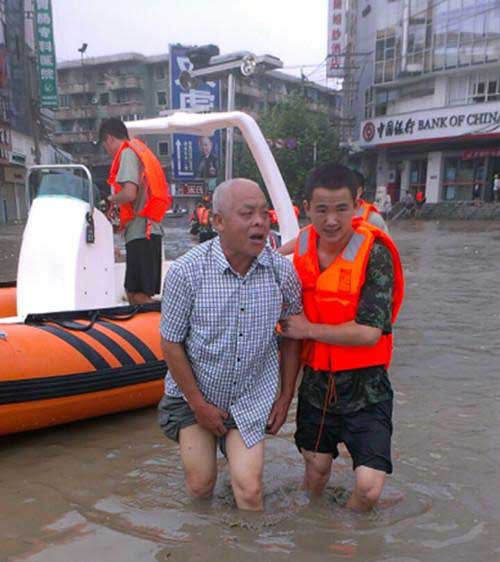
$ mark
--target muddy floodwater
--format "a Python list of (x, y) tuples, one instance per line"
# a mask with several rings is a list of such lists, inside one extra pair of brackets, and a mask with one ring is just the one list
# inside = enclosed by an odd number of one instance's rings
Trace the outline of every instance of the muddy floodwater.
[[(500, 223), (452, 223), (406, 222), (391, 226), (406, 268), (407, 296), (396, 332), (397, 349), (391, 371), (395, 395), (394, 474), (388, 479), (380, 506), (368, 515), (349, 514), (341, 504), (353, 484), (350, 461), (344, 453), (336, 464), (324, 500), (312, 506), (301, 489), (302, 461), (293, 444), (293, 410), (279, 436), (266, 440), (265, 513), (251, 516), (239, 513), (234, 506), (224, 459), (219, 459), (220, 475), (213, 500), (205, 504), (186, 498), (177, 447), (161, 435), (153, 408), (0, 439), (0, 562), (43, 562), (278, 561), (317, 562), (339, 560), (386, 562), (497, 562), (500, 558)], [(7, 280), (15, 268), (15, 256), (16, 236), (0, 236), (0, 280)], [(172, 227), (167, 243), (169, 256), (182, 253), (191, 243), (184, 227)]]

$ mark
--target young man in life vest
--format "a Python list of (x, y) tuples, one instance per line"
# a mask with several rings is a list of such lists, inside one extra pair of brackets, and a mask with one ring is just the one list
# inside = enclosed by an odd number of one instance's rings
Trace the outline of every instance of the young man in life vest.
[(151, 296), (160, 293), (162, 257), (162, 231), (161, 221), (165, 213), (171, 205), (172, 200), (160, 162), (147, 146), (136, 138), (130, 141), (127, 129), (123, 122), (115, 117), (102, 121), (99, 131), (99, 142), (113, 160), (108, 181), (113, 190), (108, 199), (120, 207), (120, 228), (124, 234), (126, 250), (126, 263), (125, 288), (130, 304), (142, 304), (152, 301)]
[(381, 230), (355, 217), (357, 209), (357, 181), (352, 171), (343, 166), (332, 163), (319, 167), (310, 174), (306, 186), (305, 210), (312, 224), (301, 231), (297, 240), (294, 257), (294, 264), (302, 284), (304, 313), (281, 321), (283, 336), (302, 340), (303, 379), (300, 387), (295, 441), (305, 460), (305, 487), (312, 497), (320, 495), (329, 480), (332, 462), (339, 454), (338, 444), (343, 442), (351, 454), (355, 476), (355, 488), (346, 506), (359, 511), (370, 510), (379, 499), (386, 475), (392, 473), (391, 448), (393, 393), (387, 372), (392, 352), (392, 328), (401, 304), (403, 293), (403, 274), (398, 252), (390, 237)]

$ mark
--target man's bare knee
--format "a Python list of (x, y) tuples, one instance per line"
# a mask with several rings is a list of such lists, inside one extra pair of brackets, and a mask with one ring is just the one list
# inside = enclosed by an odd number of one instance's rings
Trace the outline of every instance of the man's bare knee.
[(194, 498), (205, 499), (211, 497), (216, 481), (216, 477), (208, 477), (196, 474), (186, 474), (186, 486), (187, 492), (190, 496)]
[(245, 508), (261, 509), (262, 503), (262, 483), (260, 479), (249, 479), (245, 481), (237, 480), (233, 482), (233, 489), (238, 506)]
[(356, 483), (353, 493), (346, 506), (358, 511), (367, 511), (373, 508), (379, 500), (383, 489), (385, 478), (385, 473), (381, 471), (362, 466), (356, 469)]

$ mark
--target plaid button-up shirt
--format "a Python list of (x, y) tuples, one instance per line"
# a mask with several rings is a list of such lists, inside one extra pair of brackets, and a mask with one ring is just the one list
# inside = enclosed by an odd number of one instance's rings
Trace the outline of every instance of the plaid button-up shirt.
[[(163, 338), (169, 342), (183, 343), (200, 391), (207, 401), (231, 413), (247, 447), (251, 447), (264, 438), (266, 424), (276, 394), (279, 376), (278, 347), (275, 328), (278, 321), (302, 311), (301, 286), (292, 264), (287, 259), (266, 247), (255, 260), (247, 273), (243, 277), (232, 269), (223, 252), (218, 237), (193, 249), (172, 264), (166, 275), (163, 292), (160, 331)], [(165, 380), (165, 394), (182, 398), (182, 393), (168, 370)]]

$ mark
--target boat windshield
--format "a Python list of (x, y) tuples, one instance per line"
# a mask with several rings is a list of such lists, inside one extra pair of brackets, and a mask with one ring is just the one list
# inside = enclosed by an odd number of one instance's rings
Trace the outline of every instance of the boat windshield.
[[(69, 171), (52, 171), (49, 173), (33, 174), (33, 182), (30, 187), (32, 198), (46, 196), (64, 196), (79, 199), (89, 203), (89, 183), (87, 179)], [(95, 203), (101, 199), (101, 195), (99, 189), (93, 182), (94, 199)]]

